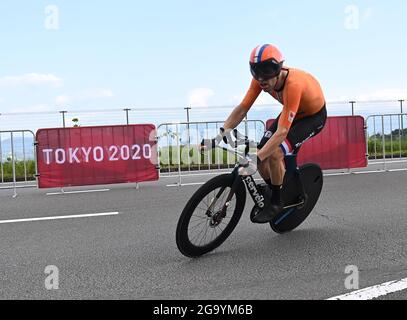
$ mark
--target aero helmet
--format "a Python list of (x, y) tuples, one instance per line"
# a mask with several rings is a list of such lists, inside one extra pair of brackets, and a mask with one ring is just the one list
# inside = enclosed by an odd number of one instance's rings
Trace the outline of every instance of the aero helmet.
[(284, 60), (282, 55), (278, 48), (270, 44), (266, 44), (255, 47), (252, 52), (250, 56), (250, 69), (253, 76), (256, 80), (262, 79), (267, 80), (278, 76), (282, 69)]

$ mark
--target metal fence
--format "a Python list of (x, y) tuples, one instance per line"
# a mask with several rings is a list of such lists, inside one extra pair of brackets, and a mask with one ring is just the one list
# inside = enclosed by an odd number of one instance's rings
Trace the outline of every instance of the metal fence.
[(387, 170), (387, 164), (392, 161), (406, 161), (407, 155), (407, 114), (403, 113), (397, 113), (393, 114), (381, 114), (368, 116), (365, 121), (366, 127), (366, 140), (367, 152), (370, 163), (378, 163), (383, 165), (383, 170)]
[[(206, 121), (216, 121), (220, 119), (226, 119), (236, 105), (221, 106), (153, 107), (134, 107), (130, 106), (121, 108), (101, 110), (97, 108), (91, 108), (84, 110), (67, 107), (58, 108), (54, 111), (36, 112), (26, 112), (20, 109), (10, 109), (9, 107), (10, 112), (1, 112), (5, 110), (0, 110), (0, 126), (1, 130), (8, 130), (21, 129), (35, 131), (41, 128), (84, 126), (91, 126), (142, 123), (151, 123), (157, 126), (161, 123), (166, 122), (188, 122), (205, 120)], [(366, 117), (383, 112), (388, 113), (403, 113), (403, 109), (405, 100), (401, 99), (392, 99), (394, 100), (358, 101), (327, 101), (328, 116), (347, 115), (360, 115)], [(265, 119), (276, 118), (281, 110), (281, 105), (274, 103), (267, 103), (273, 101), (271, 97), (264, 96), (263, 104), (254, 105), (250, 110), (248, 115), (249, 119)]]
[[(1, 175), (0, 188), (4, 187), (35, 186), (32, 174), (27, 168), (35, 159), (35, 152), (31, 150), (34, 139), (30, 142), (17, 135), (35, 136), (33, 132), (40, 128), (53, 127), (63, 127), (142, 123), (154, 123), (157, 127), (157, 134), (159, 141), (159, 151), (161, 163), (161, 176), (177, 174), (181, 177), (191, 173), (198, 173), (205, 174), (214, 172), (214, 170), (229, 169), (233, 164), (233, 159), (225, 164), (222, 153), (211, 154), (204, 158), (198, 156), (198, 144), (202, 138), (210, 138), (215, 137), (223, 123), (217, 119), (226, 119), (232, 110), (233, 106), (212, 107), (148, 108), (131, 107), (119, 109), (103, 110), (70, 110), (68, 108), (53, 112), (15, 113), (0, 113), (0, 126), (2, 130), (0, 138), (0, 169)], [(386, 169), (386, 162), (407, 157), (407, 124), (407, 114), (403, 113), (404, 100), (395, 100), (365, 101), (340, 101), (327, 103), (329, 116), (357, 114), (363, 116), (366, 120), (367, 152), (369, 156), (369, 163), (381, 162)], [(248, 115), (252, 119), (266, 119), (275, 118), (281, 110), (281, 106), (276, 104), (254, 105)], [(249, 120), (239, 126), (239, 131), (245, 132), (249, 135), (250, 139), (259, 140), (263, 135), (265, 128), (264, 122), (260, 120)], [(181, 158), (188, 154), (186, 162)], [(378, 114), (384, 110), (388, 114)], [(17, 125), (21, 130), (13, 130)], [(9, 144), (11, 140), (15, 140), (13, 144)], [(204, 119), (208, 122), (199, 122)]]
[[(160, 177), (178, 175), (180, 185), (183, 176), (194, 174), (210, 174), (215, 170), (229, 169), (233, 167), (236, 162), (236, 156), (218, 149), (207, 151), (203, 156), (200, 152), (200, 144), (203, 139), (211, 139), (219, 133), (219, 130), (225, 122), (221, 121), (212, 121), (208, 122), (163, 123), (157, 127), (158, 151), (160, 166)], [(241, 123), (237, 129), (254, 141), (259, 141), (265, 132), (265, 123), (260, 120), (246, 120)]]
[(0, 188), (7, 189), (14, 189), (14, 197), (17, 197), (17, 188), (28, 187), (33, 187), (37, 186), (36, 175), (37, 177), (37, 171), (35, 145), (35, 134), (29, 130), (11, 130), (9, 131), (0, 131)]

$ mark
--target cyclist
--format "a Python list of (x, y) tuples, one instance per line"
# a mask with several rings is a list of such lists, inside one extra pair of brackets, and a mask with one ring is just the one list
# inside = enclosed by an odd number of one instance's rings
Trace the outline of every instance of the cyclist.
[(325, 125), (327, 114), (324, 94), (318, 81), (310, 74), (301, 70), (283, 66), (284, 60), (282, 55), (278, 48), (270, 44), (266, 44), (255, 47), (250, 56), (250, 69), (253, 77), (249, 90), (241, 103), (235, 108), (226, 121), (218, 137), (224, 137), (225, 133), (237, 127), (242, 121), (253, 104), (262, 91), (267, 92), (283, 105), (283, 110), (264, 135), (258, 146), (257, 163), (260, 174), (272, 191), (270, 208), (261, 211), (252, 220), (257, 223), (268, 223), (283, 210), (283, 203), (281, 195), (281, 190), (285, 173), (284, 156), (291, 154), (297, 154), (302, 144), (306, 141), (319, 133)]

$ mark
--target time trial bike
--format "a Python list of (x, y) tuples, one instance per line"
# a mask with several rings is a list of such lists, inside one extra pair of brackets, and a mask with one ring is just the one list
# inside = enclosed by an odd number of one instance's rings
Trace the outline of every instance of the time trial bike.
[[(246, 188), (254, 203), (250, 216), (251, 221), (260, 210), (268, 210), (272, 192), (266, 183), (257, 184), (253, 175), (242, 175), (249, 156), (250, 149), (257, 146), (256, 142), (251, 141), (235, 129), (232, 133), (235, 139), (227, 139), (234, 142), (224, 145), (220, 144), (217, 147), (237, 155), (238, 159), (247, 161), (238, 161), (231, 173), (219, 175), (208, 181), (195, 192), (184, 208), (178, 222), (176, 232), (176, 243), (178, 248), (183, 255), (194, 258), (206, 254), (219, 247), (230, 235), (240, 220), (246, 204)], [(275, 232), (281, 234), (289, 232), (295, 229), (304, 222), (315, 206), (320, 196), (323, 184), (323, 176), (321, 168), (317, 164), (311, 163), (305, 164), (299, 167), (297, 163), (297, 154), (286, 156), (284, 160), (286, 169), (282, 190), (282, 197), (285, 208), (270, 223), (271, 229)], [(240, 145), (244, 147), (244, 151), (239, 150)]]

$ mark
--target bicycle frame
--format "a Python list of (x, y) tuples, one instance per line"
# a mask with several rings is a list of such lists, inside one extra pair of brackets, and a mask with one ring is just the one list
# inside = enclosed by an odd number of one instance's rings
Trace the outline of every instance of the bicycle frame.
[[(230, 148), (221, 148), (227, 151), (231, 151), (244, 160), (239, 159), (231, 173), (221, 175), (212, 179), (200, 188), (196, 192), (185, 207), (178, 222), (176, 236), (177, 246), (184, 255), (190, 257), (198, 257), (215, 249), (223, 243), (235, 228), (244, 211), (248, 191), (255, 204), (250, 213), (250, 222), (257, 223), (269, 223), (272, 230), (277, 233), (282, 234), (292, 231), (302, 224), (312, 211), (318, 200), (323, 186), (323, 177), (321, 168), (317, 164), (307, 163), (298, 168), (295, 154), (284, 157), (286, 171), (282, 188), (282, 201), (286, 205), (281, 212), (276, 212), (272, 202), (273, 192), (266, 183), (255, 184), (254, 176), (256, 171), (254, 167), (254, 157), (248, 156), (251, 147), (258, 147), (253, 145), (252, 146), (246, 137), (244, 141), (245, 151), (241, 153), (236, 143), (231, 144), (222, 139)], [(256, 218), (259, 214), (272, 214), (272, 220), (260, 218), (258, 222)], [(202, 217), (202, 207), (198, 206), (203, 202), (206, 209), (206, 217)], [(198, 207), (197, 220), (191, 220)], [(208, 242), (206, 237), (210, 228), (214, 229), (210, 234)], [(198, 232), (196, 236), (190, 237), (194, 230)], [(208, 141), (203, 141), (202, 146), (209, 145)], [(213, 138), (211, 146), (216, 145)], [(201, 224), (201, 229), (194, 229)], [(197, 244), (195, 240), (200, 240)]]
[[(240, 182), (242, 180), (254, 203), (261, 209), (265, 207), (266, 205), (264, 196), (259, 192), (258, 186), (254, 179), (252, 175), (245, 176), (239, 175), (239, 170), (242, 166), (238, 163), (237, 163), (231, 174), (234, 176), (234, 182), (227, 198), (223, 207), (222, 208), (222, 212), (226, 212), (226, 210)], [(301, 202), (296, 204), (292, 204), (284, 207), (284, 209), (287, 209), (300, 206), (305, 203), (306, 195), (304, 187), (301, 178), (299, 174), (299, 169), (297, 163), (297, 157), (296, 153), (291, 155), (288, 155), (284, 158), (286, 170), (286, 175), (290, 175), (292, 174), (296, 176), (301, 191), (301, 195), (304, 200)], [(208, 214), (213, 209), (217, 201), (226, 188), (226, 186), (219, 191), (211, 205), (208, 210)], [(240, 158), (244, 158), (246, 155), (233, 149), (220, 147), (218, 147), (224, 150), (233, 152), (239, 156)]]

